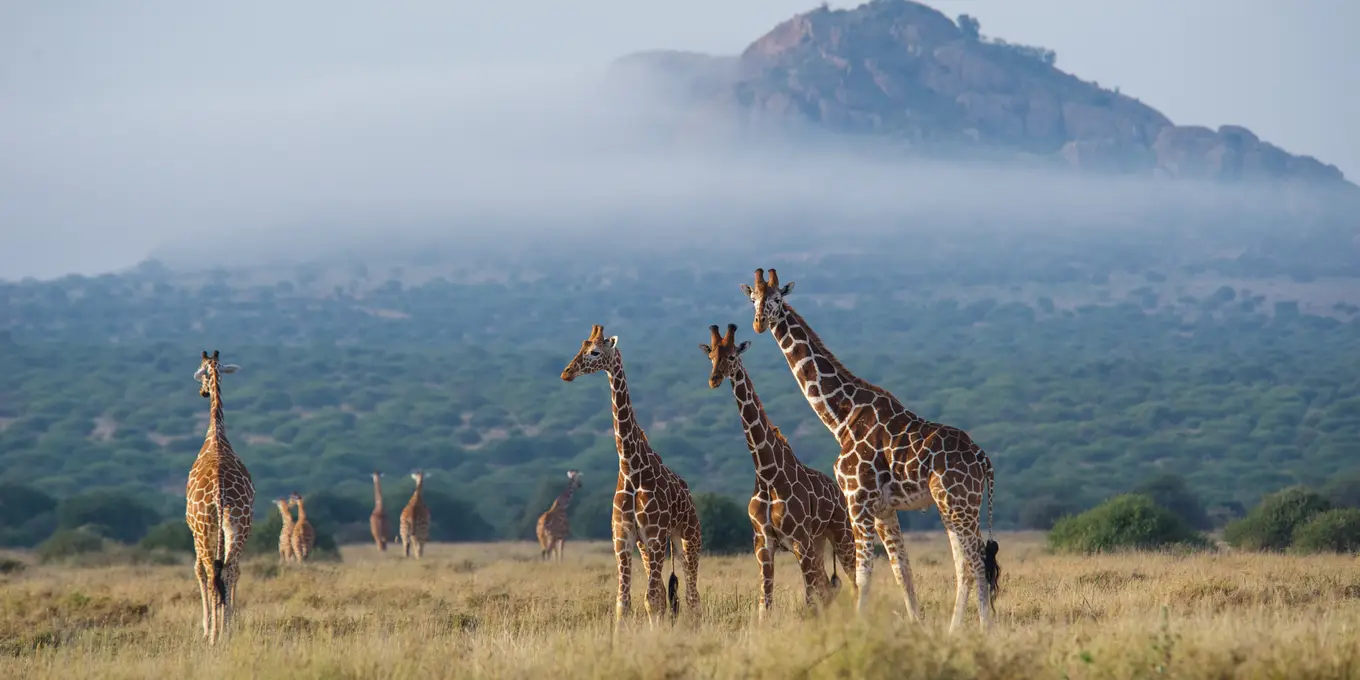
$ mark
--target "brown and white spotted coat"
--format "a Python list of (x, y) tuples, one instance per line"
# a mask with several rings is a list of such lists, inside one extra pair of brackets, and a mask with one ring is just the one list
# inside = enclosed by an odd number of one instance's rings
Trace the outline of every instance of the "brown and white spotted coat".
[[(772, 605), (774, 578), (773, 553), (780, 549), (789, 550), (797, 558), (803, 578), (806, 605), (814, 606), (833, 597), (840, 584), (834, 573), (836, 561), (850, 574), (855, 570), (855, 545), (843, 495), (831, 476), (802, 464), (778, 428), (773, 426), (757, 394), (753, 381), (741, 361), (741, 355), (750, 345), (749, 341), (735, 342), (736, 324), (729, 324), (725, 335), (720, 335), (718, 325), (710, 326), (711, 343), (699, 345), (711, 362), (709, 388), (718, 388), (725, 379), (730, 381), (756, 471), (755, 487), (748, 506), (748, 515), (754, 531), (754, 550), (761, 574), (760, 606), (758, 610), (762, 618)], [(829, 584), (825, 570), (822, 547), (827, 541), (833, 549), (833, 575)]]
[(759, 334), (769, 328), (809, 404), (841, 446), (835, 472), (838, 485), (845, 496), (856, 541), (858, 598), (856, 611), (863, 612), (872, 570), (874, 531), (884, 544), (911, 618), (921, 620), (896, 510), (923, 510), (933, 501), (949, 534), (956, 568), (956, 595), (951, 631), (962, 625), (967, 606), (969, 581), (975, 582), (979, 600), (979, 618), (984, 629), (989, 629), (999, 573), (996, 541), (981, 538), (980, 517), (985, 494), (990, 534), (993, 467), (987, 455), (961, 429), (925, 420), (905, 408), (893, 394), (852, 374), (830, 351), (802, 317), (786, 301), (794, 282), (780, 288), (776, 271), (771, 268), (767, 282), (762, 269), (755, 270), (755, 286), (740, 286), (754, 305), (753, 330)]
[(374, 490), (374, 509), (370, 516), (370, 530), (376, 546), (380, 552), (385, 552), (387, 547), (387, 525), (380, 480), (382, 474), (375, 470), (372, 474)]
[[(651, 448), (631, 402), (617, 336), (605, 337), (602, 326), (596, 324), (578, 352), (561, 374), (562, 380), (569, 382), (580, 376), (598, 372), (606, 373), (611, 390), (617, 453), (619, 457), (619, 476), (613, 501), (612, 532), (618, 572), (618, 588), (614, 631), (618, 630), (631, 605), (631, 552), (637, 545), (648, 578), (646, 605), (649, 620), (653, 626), (661, 619), (663, 602), (662, 574), (668, 551), (679, 538), (685, 575), (686, 609), (697, 615), (699, 603), (697, 576), (702, 543), (699, 517), (687, 484), (663, 463), (661, 457)], [(673, 569), (669, 586), (672, 610), (678, 606), (674, 592), (676, 581)]]
[(279, 498), (274, 501), (279, 510), (282, 520), (278, 546), (279, 557), (281, 565), (294, 559), (293, 533), (295, 523), (289, 505), (289, 498)]
[(307, 518), (303, 499), (298, 493), (293, 493), (290, 497), (290, 504), (297, 506), (297, 518), (292, 531), (293, 555), (295, 560), (300, 563), (306, 561), (310, 556), (315, 544), (315, 531)]
[(196, 554), (194, 568), (202, 599), (204, 639), (214, 645), (226, 630), (233, 614), (237, 583), (240, 573), (239, 559), (251, 532), (255, 492), (250, 474), (228, 441), (220, 388), (220, 375), (234, 372), (240, 368), (234, 365), (220, 365), (217, 350), (210, 356), (204, 350), (199, 368), (193, 377), (200, 382), (200, 396), (210, 399), (210, 416), (204, 443), (190, 471), (186, 486), (186, 521), (193, 535)]
[(416, 484), (413, 494), (401, 514), (399, 520), (399, 531), (405, 557), (423, 558), (424, 546), (428, 542), (431, 520), (430, 512), (423, 499), (423, 485), (426, 474), (422, 471), (417, 471), (411, 475)]
[(579, 470), (567, 470), (568, 483), (565, 489), (554, 501), (550, 508), (539, 516), (535, 530), (541, 547), (541, 555), (545, 560), (555, 552), (556, 558), (560, 563), (563, 556), (563, 548), (570, 531), (568, 512), (573, 495), (582, 484)]

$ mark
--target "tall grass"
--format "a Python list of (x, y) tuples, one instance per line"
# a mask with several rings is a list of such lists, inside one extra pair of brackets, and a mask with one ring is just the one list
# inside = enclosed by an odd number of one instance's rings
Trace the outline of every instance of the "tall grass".
[(922, 628), (905, 621), (900, 593), (883, 558), (876, 563), (870, 616), (856, 622), (849, 584), (819, 618), (802, 613), (799, 575), (789, 554), (778, 556), (776, 617), (760, 626), (755, 617), (758, 572), (752, 556), (707, 557), (700, 566), (701, 612), (651, 630), (644, 619), (641, 566), (635, 566), (634, 616), (616, 642), (610, 635), (616, 573), (608, 546), (569, 541), (564, 565), (539, 563), (537, 545), (431, 545), (423, 562), (410, 561), (363, 546), (345, 547), (343, 562), (280, 567), (268, 558), (250, 562), (241, 578), (238, 618), (224, 645), (212, 650), (201, 641), (199, 594), (187, 564), (78, 567), (35, 565), (0, 573), (0, 678), (602, 678), (1205, 678), (1242, 677), (1321, 678), (1360, 677), (1360, 563), (1354, 557), (1239, 554), (1060, 556), (1046, 554), (1037, 535), (1001, 534), (1003, 578), (997, 625), (991, 636), (982, 635), (971, 607), (966, 630), (947, 634), (953, 599), (952, 564), (943, 535), (912, 534), (908, 547), (926, 622)]

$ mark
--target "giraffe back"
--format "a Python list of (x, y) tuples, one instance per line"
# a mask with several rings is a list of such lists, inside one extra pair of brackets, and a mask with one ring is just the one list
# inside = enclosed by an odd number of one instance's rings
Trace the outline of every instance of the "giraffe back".
[(254, 503), (253, 481), (247, 469), (224, 439), (206, 441), (192, 467), (186, 485), (186, 520), (194, 535), (199, 559), (224, 559), (227, 546), (221, 544), (223, 533), (230, 533), (235, 544), (243, 546), (251, 531)]
[(430, 525), (430, 511), (421, 498), (413, 497), (404, 508), (400, 517), (400, 531), (403, 538), (412, 537), (423, 542), (428, 540)]

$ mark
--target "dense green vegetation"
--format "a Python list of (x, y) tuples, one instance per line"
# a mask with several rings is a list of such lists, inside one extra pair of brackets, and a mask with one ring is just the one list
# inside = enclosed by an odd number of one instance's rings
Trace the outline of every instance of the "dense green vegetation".
[(1142, 550), (1161, 549), (1176, 546), (1188, 548), (1207, 548), (1210, 544), (1204, 536), (1198, 533), (1178, 514), (1156, 503), (1150, 496), (1138, 493), (1118, 495), (1083, 513), (1062, 518), (1052, 528), (1048, 535), (1049, 545), (1057, 551), (1089, 554), (1125, 550)]
[[(766, 407), (804, 461), (829, 472), (838, 449), (803, 400), (771, 339), (750, 332), (751, 308), (738, 289), (756, 265), (779, 266), (783, 280), (799, 282), (792, 300), (852, 371), (892, 390), (920, 416), (966, 428), (996, 461), (996, 525), (1044, 528), (1115, 494), (1137, 490), (1199, 529), (1228, 522), (1272, 490), (1299, 483), (1354, 496), (1360, 422), (1359, 310), (1296, 278), (1283, 294), (1277, 278), (1244, 278), (1241, 259), (1168, 264), (1148, 244), (1037, 254), (1027, 244), (1001, 242), (980, 256), (986, 264), (940, 283), (941, 261), (905, 268), (888, 255), (833, 255), (815, 263), (723, 255), (686, 268), (642, 259), (635, 271), (550, 260), (480, 270), (415, 259), (403, 265), (310, 265), (270, 272), (225, 271), (177, 275), (152, 262), (128, 274), (0, 284), (0, 483), (23, 485), (0, 495), (0, 543), (31, 545), (75, 521), (61, 500), (114, 491), (135, 496), (137, 527), (103, 534), (129, 540), (182, 513), (183, 482), (201, 441), (208, 406), (191, 379), (200, 349), (216, 349), (244, 370), (223, 379), (229, 434), (255, 478), (260, 516), (274, 512), (268, 499), (298, 490), (339, 541), (366, 541), (371, 469), (383, 470), (389, 509), (402, 506), (412, 489), (406, 471), (426, 468), (438, 538), (531, 537), (534, 520), (560, 489), (565, 468), (583, 469), (585, 485), (572, 509), (577, 536), (605, 537), (616, 464), (607, 391), (602, 375), (563, 384), (558, 375), (594, 322), (619, 336), (634, 399), (654, 447), (696, 490), (744, 500), (754, 475), (728, 387), (707, 388), (708, 362), (698, 349), (710, 324), (736, 323), (754, 348), (745, 357)], [(1261, 271), (1288, 271), (1298, 260), (1253, 247)], [(910, 528), (938, 526), (932, 512), (901, 515)]]

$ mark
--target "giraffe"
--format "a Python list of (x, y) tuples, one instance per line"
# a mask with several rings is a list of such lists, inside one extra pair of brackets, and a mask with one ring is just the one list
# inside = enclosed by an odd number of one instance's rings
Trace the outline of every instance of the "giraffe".
[(416, 471), (411, 476), (416, 485), (412, 495), (400, 516), (399, 522), (400, 538), (406, 557), (411, 557), (413, 549), (417, 559), (422, 559), (425, 544), (428, 540), (431, 519), (430, 512), (423, 499), (423, 484), (426, 472)]
[[(850, 574), (855, 567), (855, 544), (843, 495), (831, 477), (800, 462), (779, 429), (773, 426), (758, 396), (753, 381), (739, 358), (750, 346), (750, 341), (735, 342), (736, 324), (728, 324), (726, 334), (721, 336), (717, 325), (710, 326), (711, 344), (701, 344), (700, 348), (711, 361), (710, 388), (715, 390), (725, 379), (730, 381), (756, 471), (755, 487), (747, 510), (754, 532), (754, 549), (762, 580), (758, 612), (762, 620), (772, 606), (774, 578), (773, 552), (781, 548), (791, 551), (797, 557), (803, 576), (806, 606), (817, 606), (819, 593), (823, 602), (831, 600), (841, 585), (835, 571), (837, 561)], [(821, 549), (824, 541), (833, 547), (833, 572), (828, 586)]]
[(293, 528), (292, 535), (293, 554), (295, 561), (301, 563), (309, 558), (315, 543), (315, 533), (314, 529), (307, 519), (303, 498), (295, 492), (289, 497), (290, 504), (296, 505), (298, 510), (296, 522)]
[[(613, 631), (617, 634), (631, 607), (631, 560), (633, 546), (637, 545), (648, 580), (646, 602), (649, 623), (654, 627), (662, 616), (662, 573), (668, 550), (674, 558), (674, 541), (679, 538), (686, 582), (686, 608), (697, 615), (699, 603), (697, 580), (702, 541), (699, 517), (687, 484), (664, 464), (660, 456), (651, 448), (631, 403), (617, 336), (606, 337), (601, 325), (594, 325), (590, 335), (561, 374), (562, 381), (570, 382), (580, 376), (602, 371), (606, 373), (611, 390), (616, 446), (619, 457), (619, 474), (613, 501), (611, 528), (618, 573), (618, 590)], [(677, 580), (672, 561), (672, 572), (664, 595), (669, 600), (673, 616), (678, 613)]]
[(211, 356), (203, 350), (200, 366), (193, 377), (200, 382), (200, 396), (210, 399), (210, 417), (204, 442), (189, 474), (186, 485), (186, 522), (194, 535), (195, 555), (195, 575), (202, 599), (204, 639), (214, 646), (229, 625), (236, 599), (236, 585), (240, 574), (239, 559), (251, 532), (254, 503), (254, 486), (247, 468), (234, 451), (228, 440), (220, 391), (220, 374), (237, 372), (239, 366), (231, 364), (219, 365), (219, 352), (215, 350)]
[[(989, 458), (964, 430), (926, 420), (907, 410), (893, 394), (854, 375), (832, 354), (799, 313), (786, 302), (794, 283), (780, 287), (776, 270), (770, 269), (767, 283), (763, 269), (755, 269), (755, 286), (740, 285), (754, 305), (753, 329), (758, 335), (769, 328), (810, 406), (842, 447), (835, 466), (836, 481), (846, 498), (856, 545), (857, 614), (864, 613), (872, 570), (874, 531), (883, 543), (912, 620), (922, 621), (896, 510), (925, 510), (933, 500), (949, 535), (956, 571), (956, 599), (950, 630), (957, 630), (963, 624), (969, 596), (968, 581), (976, 582), (981, 627), (989, 630), (999, 578), (998, 545), (991, 535), (993, 468)], [(979, 527), (983, 495), (987, 496), (988, 540), (983, 542)]]
[(379, 552), (385, 552), (387, 547), (386, 533), (387, 529), (386, 517), (384, 509), (380, 480), (382, 474), (374, 470), (372, 477), (374, 488), (374, 509), (370, 517), (370, 530)]
[(567, 487), (554, 501), (551, 507), (538, 518), (536, 532), (542, 549), (541, 558), (548, 559), (555, 550), (557, 562), (562, 560), (564, 543), (569, 533), (569, 521), (567, 513), (573, 494), (581, 485), (580, 471), (572, 469), (567, 472), (569, 481)]
[(278, 498), (274, 501), (280, 512), (282, 521), (279, 539), (278, 550), (281, 564), (292, 561), (294, 553), (293, 548), (293, 536), (294, 522), (287, 498)]

